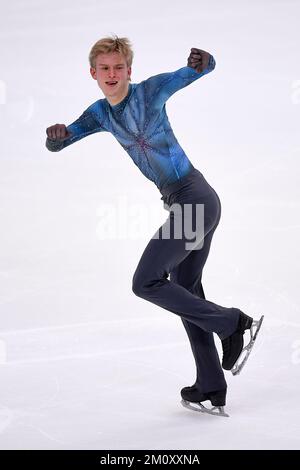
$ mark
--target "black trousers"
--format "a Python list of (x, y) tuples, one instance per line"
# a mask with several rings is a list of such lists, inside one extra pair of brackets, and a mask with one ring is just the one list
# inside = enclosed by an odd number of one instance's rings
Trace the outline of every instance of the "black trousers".
[(221, 340), (232, 334), (236, 330), (241, 309), (223, 307), (205, 299), (202, 284), (202, 272), (209, 253), (212, 238), (221, 216), (221, 205), (219, 197), (215, 191), (208, 183), (200, 171), (193, 167), (189, 173), (178, 181), (161, 190), (164, 207), (169, 213), (167, 220), (155, 233), (144, 250), (133, 277), (132, 288), (134, 293), (138, 296), (180, 316), (189, 338), (197, 369), (197, 384), (200, 391), (205, 392), (223, 389), (227, 386), (214, 341), (213, 333), (217, 334)]

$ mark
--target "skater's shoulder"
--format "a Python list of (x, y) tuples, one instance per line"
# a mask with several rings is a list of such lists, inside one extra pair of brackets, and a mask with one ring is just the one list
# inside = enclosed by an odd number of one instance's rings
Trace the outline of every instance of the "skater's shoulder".
[(105, 99), (99, 99), (89, 105), (88, 106), (85, 110), (85, 113), (88, 114), (98, 114), (96, 115), (103, 114), (105, 111)]

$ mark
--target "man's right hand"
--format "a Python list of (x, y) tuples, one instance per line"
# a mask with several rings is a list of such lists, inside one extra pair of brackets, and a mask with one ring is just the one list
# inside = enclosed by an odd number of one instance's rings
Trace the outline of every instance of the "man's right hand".
[(55, 125), (48, 127), (46, 130), (47, 137), (52, 140), (56, 140), (61, 141), (65, 140), (71, 136), (66, 127), (64, 124), (55, 124)]

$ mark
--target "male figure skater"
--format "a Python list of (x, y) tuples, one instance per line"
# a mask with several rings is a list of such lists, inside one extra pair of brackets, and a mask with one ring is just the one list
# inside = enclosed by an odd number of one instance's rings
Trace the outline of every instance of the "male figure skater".
[[(198, 411), (227, 416), (225, 409), (227, 386), (222, 368), (235, 374), (240, 372), (251, 350), (263, 317), (257, 322), (237, 308), (226, 308), (205, 299), (201, 281), (203, 268), (208, 256), (213, 235), (221, 217), (221, 204), (218, 196), (199, 170), (194, 167), (176, 139), (174, 135), (166, 113), (165, 102), (176, 92), (212, 71), (215, 67), (214, 56), (203, 50), (192, 47), (186, 65), (175, 71), (158, 74), (138, 83), (131, 83), (131, 70), (133, 53), (129, 39), (116, 37), (99, 39), (89, 53), (90, 73), (106, 97), (91, 104), (71, 125), (56, 124), (47, 128), (46, 148), (55, 152), (95, 132), (111, 132), (144, 175), (156, 185), (160, 192), (166, 208), (170, 213), (167, 220), (150, 240), (143, 253), (133, 277), (132, 289), (136, 295), (180, 316), (189, 338), (198, 372), (194, 386), (181, 389), (182, 404)], [(185, 230), (180, 238), (174, 235), (174, 229), (185, 222), (181, 212), (172, 210), (175, 205), (180, 208), (190, 205), (192, 225), (196, 226), (197, 205), (205, 205), (200, 244), (187, 248), (188, 239)], [(222, 343), (223, 357), (221, 366), (212, 333), (217, 334)], [(251, 336), (249, 344), (244, 348), (244, 334), (248, 329)], [(170, 229), (169, 237), (158, 237), (167, 224)], [(209, 399), (214, 408), (208, 409), (201, 403)], [(245, 359), (239, 364), (243, 350), (247, 352)], [(197, 403), (200, 408), (193, 408), (190, 403)]]

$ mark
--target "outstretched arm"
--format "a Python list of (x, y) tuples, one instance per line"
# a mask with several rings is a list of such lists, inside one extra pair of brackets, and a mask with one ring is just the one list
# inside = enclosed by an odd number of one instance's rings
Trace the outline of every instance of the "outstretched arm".
[(149, 102), (154, 106), (161, 109), (165, 102), (177, 91), (185, 87), (214, 69), (216, 64), (213, 56), (209, 53), (200, 49), (192, 48), (187, 62), (187, 66), (181, 68), (173, 72), (162, 73), (151, 77), (146, 80), (144, 85)]
[(96, 132), (104, 131), (105, 130), (102, 126), (98, 116), (96, 116), (94, 106), (99, 104), (96, 102), (83, 112), (81, 116), (68, 126), (62, 124), (58, 124), (48, 127), (46, 131), (47, 137), (45, 144), (48, 150), (55, 152), (59, 151), (71, 144), (83, 138)]

